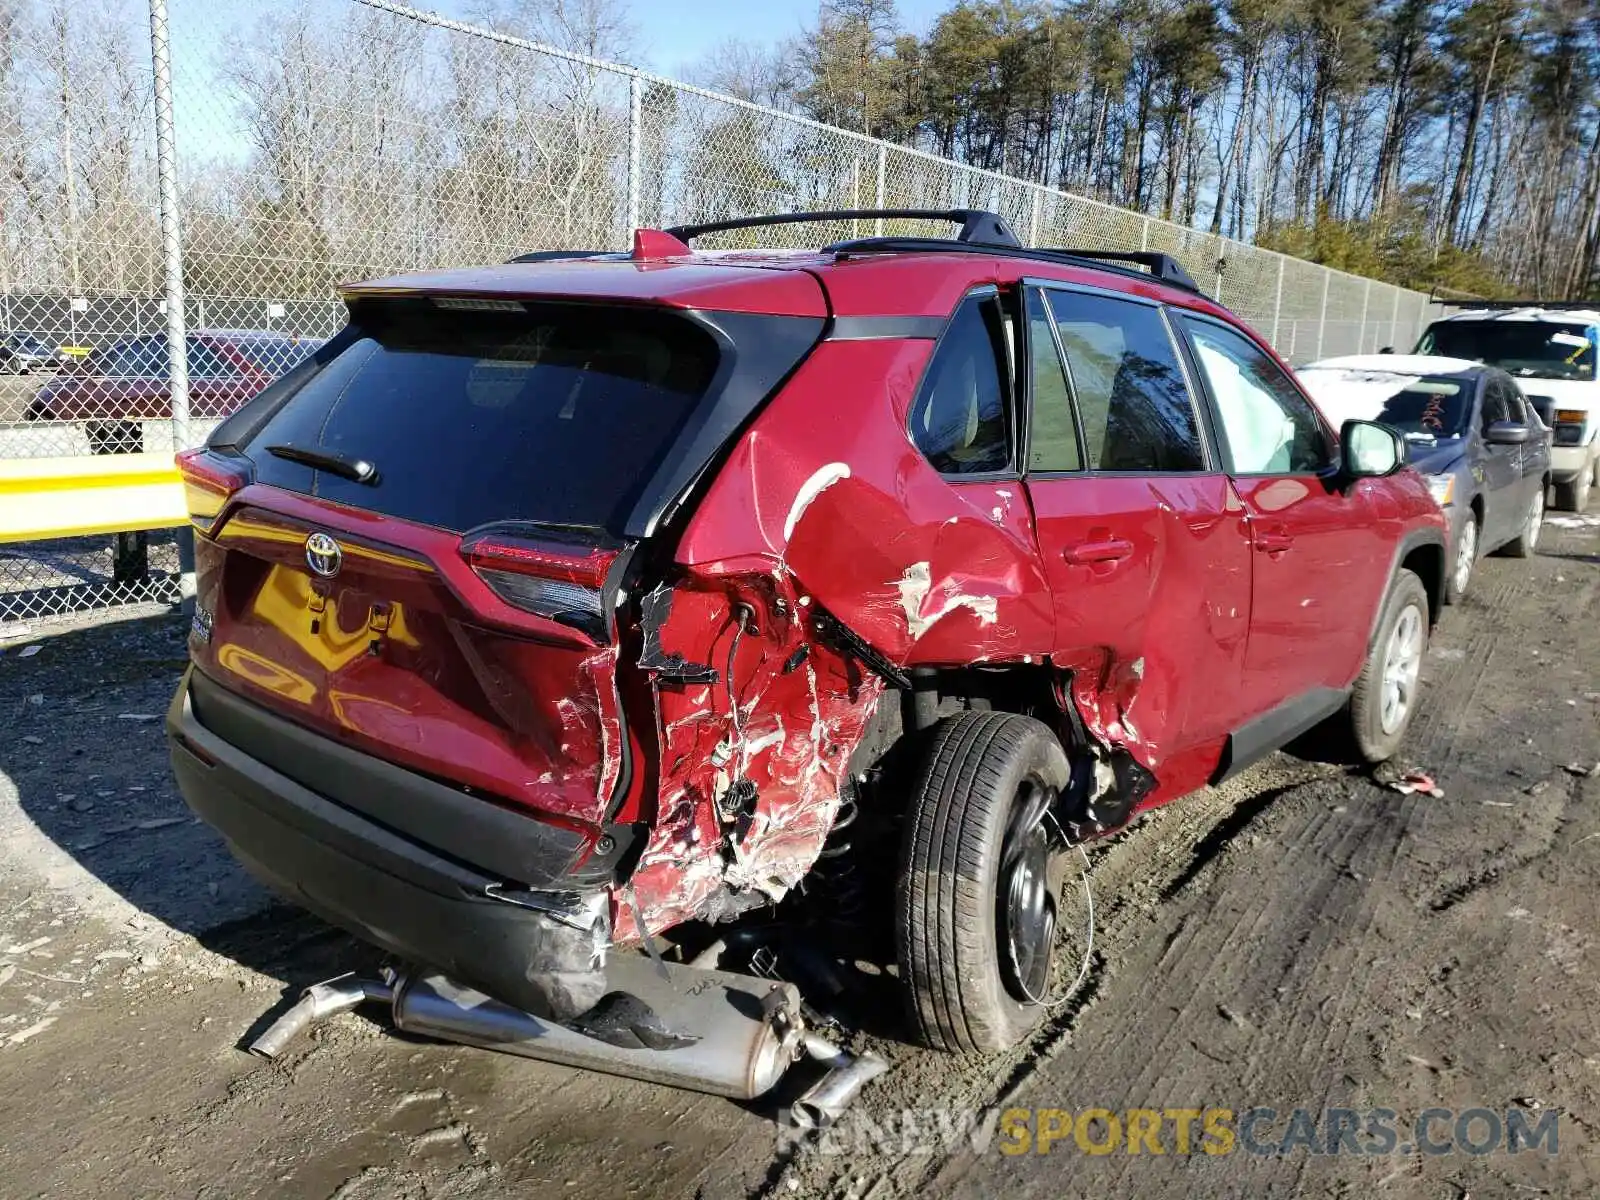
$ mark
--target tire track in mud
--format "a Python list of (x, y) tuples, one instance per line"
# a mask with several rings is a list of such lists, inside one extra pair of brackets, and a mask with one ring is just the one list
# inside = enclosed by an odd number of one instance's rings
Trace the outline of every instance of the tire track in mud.
[[(1002, 1107), (1029, 1091), (1040, 1070), (1074, 1046), (1084, 1019), (1096, 1011), (1127, 966), (1126, 957), (1112, 946), (1148, 944), (1150, 929), (1160, 913), (1164, 895), (1184, 875), (1206, 875), (1212, 863), (1197, 860), (1192, 850), (1213, 829), (1232, 818), (1239, 829), (1264, 820), (1270, 805), (1259, 802), (1261, 787), (1274, 798), (1339, 775), (1337, 769), (1278, 757), (1219, 789), (1209, 789), (1147, 816), (1140, 824), (1091, 851), (1091, 885), (1096, 893), (1096, 954), (1085, 984), (1024, 1046), (996, 1060), (970, 1061), (890, 1043), (874, 1046), (891, 1058), (891, 1074), (859, 1103), (873, 1115), (902, 1109), (980, 1110)], [(908, 1155), (875, 1155), (839, 1173), (832, 1161), (800, 1147), (753, 1193), (753, 1197), (782, 1196), (799, 1189), (810, 1195), (885, 1197), (915, 1193), (938, 1178), (944, 1159), (918, 1152)], [(1181, 928), (1170, 932), (1160, 953), (1186, 957)], [(1075, 962), (1066, 971), (1069, 983), (1079, 967)], [(1217, 853), (1225, 852), (1225, 843), (1217, 840)]]
[[(1370, 1079), (1392, 1069), (1394, 1056), (1364, 1018), (1370, 992), (1384, 990), (1407, 965), (1406, 933), (1441, 889), (1416, 894), (1415, 845), (1461, 817), (1436, 798), (1385, 791), (1364, 778), (1311, 774), (1290, 784), (1256, 791), (1229, 808), (1211, 797), (1179, 801), (1177, 820), (1128, 835), (1166, 842), (1191, 834), (1188, 859), (1150, 847), (1120, 855), (1127, 864), (1168, 866), (1157, 911), (1120, 915), (1098, 944), (1108, 959), (1095, 998), (1011, 1071), (1005, 1088), (942, 1094), (946, 1103), (1137, 1106), (1187, 1094), (1213, 1104), (1229, 1082), (1249, 1101), (1337, 1104), (1367, 1093)], [(1529, 629), (1549, 630), (1550, 562), (1491, 564), (1480, 578), (1479, 601), (1447, 611), (1430, 665), (1425, 703), (1409, 742), (1409, 759), (1445, 776), (1461, 775), (1464, 789), (1493, 795), (1504, 754), (1484, 781), (1485, 736), (1505, 705), (1486, 703), (1493, 696), (1518, 697)], [(998, 1195), (1023, 1182), (1010, 1159), (969, 1179), (967, 1155), (939, 1163), (904, 1159), (834, 1179), (834, 1195), (902, 1195), (929, 1189)], [(1230, 1192), (1244, 1181), (1237, 1173), (1224, 1180), (1205, 1160), (1174, 1170), (1147, 1159), (1084, 1159), (1072, 1158), (1073, 1190), (1188, 1195), (1207, 1173)], [(1517, 824), (1514, 843), (1468, 874), (1485, 885), (1537, 860), (1556, 844), (1567, 800)], [(1241, 1164), (1256, 1184), (1308, 1189), (1326, 1164), (1307, 1159)], [(1593, 578), (1560, 599), (1571, 605), (1561, 626), (1592, 607)], [(1468, 818), (1488, 828), (1503, 812), (1468, 796)], [(1258, 835), (1279, 835), (1266, 862), (1240, 844)], [(1396, 1164), (1385, 1161), (1355, 1166), (1370, 1188)], [(1148, 950), (1128, 952), (1115, 942), (1144, 932)], [(1071, 1082), (1053, 1093), (1047, 1089), (1064, 1068)], [(1527, 728), (1526, 704), (1508, 709)]]

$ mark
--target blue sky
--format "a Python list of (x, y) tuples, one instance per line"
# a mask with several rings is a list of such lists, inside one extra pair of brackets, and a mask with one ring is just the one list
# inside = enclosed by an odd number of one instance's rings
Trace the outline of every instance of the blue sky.
[[(627, 12), (638, 48), (629, 65), (680, 79), (691, 65), (721, 44), (736, 39), (758, 45), (770, 45), (796, 35), (817, 22), (819, 0), (616, 0)], [(292, 4), (296, 0), (169, 0), (180, 156), (235, 158), (247, 152), (229, 105), (211, 90), (221, 34), (269, 18), (271, 6)], [(905, 30), (923, 35), (956, 0), (898, 0), (899, 17)], [(468, 22), (484, 7), (480, 0), (408, 0), (412, 7)], [(142, 20), (143, 0), (122, 0), (132, 19)], [(317, 0), (317, 7), (325, 11), (355, 0)]]
[[(635, 0), (629, 7), (648, 62), (637, 64), (671, 75), (723, 41), (734, 38), (756, 43), (770, 43), (789, 37), (816, 23), (818, 7), (816, 0)], [(911, 32), (925, 33), (939, 13), (952, 6), (955, 0), (898, 0), (901, 21)]]
[[(734, 38), (758, 44), (769, 44), (797, 34), (817, 22), (818, 0), (622, 0), (639, 37), (640, 61), (630, 64), (672, 76), (721, 43)], [(956, 0), (897, 0), (902, 23), (910, 32), (925, 33), (939, 13), (952, 6)], [(471, 0), (410, 0), (413, 7), (468, 21), (479, 6)], [(172, 0), (173, 14), (197, 0)], [(239, 3), (240, 11), (256, 11), (254, 3)]]

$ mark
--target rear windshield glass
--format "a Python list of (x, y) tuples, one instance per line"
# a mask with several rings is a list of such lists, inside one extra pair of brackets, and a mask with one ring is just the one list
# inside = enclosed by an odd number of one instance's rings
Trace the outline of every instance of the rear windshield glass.
[(1523, 378), (1590, 380), (1596, 379), (1596, 349), (1591, 331), (1581, 324), (1565, 324), (1536, 320), (1488, 320), (1475, 321), (1457, 320), (1435, 323), (1424, 333), (1417, 352), (1486, 363)]
[[(682, 317), (642, 309), (421, 298), (363, 302), (353, 314), (356, 338), (303, 385), (245, 446), (262, 482), (458, 532), (494, 521), (517, 520), (617, 531), (709, 387), (718, 363), (718, 346), (708, 333)], [(276, 444), (369, 461), (378, 471), (376, 484), (364, 484), (267, 453)]]

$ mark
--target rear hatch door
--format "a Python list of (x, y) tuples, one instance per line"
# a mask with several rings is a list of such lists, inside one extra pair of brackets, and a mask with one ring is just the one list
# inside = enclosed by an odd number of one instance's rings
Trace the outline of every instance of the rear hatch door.
[[(197, 666), (212, 681), (302, 724), (418, 772), (562, 823), (592, 829), (613, 818), (627, 778), (614, 599), (635, 547), (713, 454), (716, 430), (756, 403), (816, 340), (822, 319), (681, 312), (661, 306), (415, 295), (356, 298), (345, 333), (218, 428), (205, 454), (185, 466), (196, 524), (202, 630), (191, 645)], [(297, 763), (272, 763), (293, 778)]]

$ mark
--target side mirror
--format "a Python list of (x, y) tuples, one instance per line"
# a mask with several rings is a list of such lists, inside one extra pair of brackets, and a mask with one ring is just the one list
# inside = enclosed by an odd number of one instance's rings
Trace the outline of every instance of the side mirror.
[(1387, 476), (1399, 470), (1406, 460), (1403, 437), (1394, 429), (1376, 422), (1352, 419), (1345, 421), (1342, 427), (1340, 440), (1343, 471), (1346, 477), (1355, 479)]
[(1529, 431), (1524, 424), (1508, 420), (1492, 422), (1484, 431), (1484, 439), (1486, 443), (1496, 445), (1521, 445), (1528, 441)]

